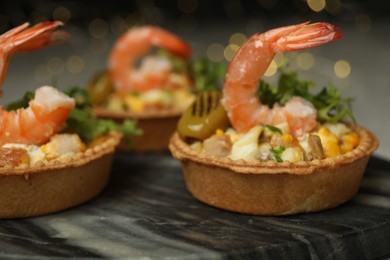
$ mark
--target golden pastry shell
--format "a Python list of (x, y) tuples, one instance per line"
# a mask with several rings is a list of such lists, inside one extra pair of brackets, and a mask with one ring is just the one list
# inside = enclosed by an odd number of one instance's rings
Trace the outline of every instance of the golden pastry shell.
[(78, 205), (91, 199), (98, 195), (105, 187), (108, 183), (114, 151), (121, 138), (121, 134), (114, 132), (100, 138), (99, 142), (82, 153), (79, 153), (67, 159), (53, 160), (48, 163), (39, 162), (31, 166), (27, 167), (20, 166), (16, 167), (0, 167), (0, 218), (16, 218), (36, 216), (42, 215), (59, 211)]
[(351, 199), (357, 193), (369, 158), (378, 146), (379, 142), (371, 132), (356, 125), (351, 127), (358, 133), (361, 142), (354, 150), (341, 156), (308, 162), (304, 161), (294, 163), (286, 161), (280, 163), (273, 161), (259, 162), (261, 161), (249, 162), (241, 160), (234, 161), (228, 158), (221, 158), (194, 151), (175, 133), (172, 137), (169, 147), (173, 156), (181, 161), (185, 182), (188, 189), (194, 197), (205, 203), (218, 208), (243, 213), (259, 215), (288, 215), (306, 212), (314, 212), (335, 207)]

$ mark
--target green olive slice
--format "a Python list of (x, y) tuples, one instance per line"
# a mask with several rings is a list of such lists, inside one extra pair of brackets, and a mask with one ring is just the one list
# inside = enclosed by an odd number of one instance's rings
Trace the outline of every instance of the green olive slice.
[(221, 92), (203, 92), (197, 95), (196, 99), (193, 103), (183, 114), (179, 121), (178, 125), (177, 130), (179, 134), (183, 139), (188, 138), (200, 140), (204, 140), (214, 134), (217, 129), (225, 130), (229, 125), (229, 121), (225, 110), (220, 101), (222, 96)]

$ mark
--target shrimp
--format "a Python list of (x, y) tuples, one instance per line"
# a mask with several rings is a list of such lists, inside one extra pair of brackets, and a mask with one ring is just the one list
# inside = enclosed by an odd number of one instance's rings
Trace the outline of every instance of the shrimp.
[(311, 103), (300, 97), (294, 97), (287, 102), (284, 106), (276, 105), (272, 108), (262, 104), (256, 94), (258, 83), (261, 77), (267, 69), (276, 53), (299, 50), (320, 45), (341, 38), (342, 35), (335, 26), (327, 23), (313, 23), (305, 22), (305, 23), (274, 29), (261, 34), (256, 34), (249, 38), (239, 49), (229, 64), (225, 78), (222, 103), (227, 111), (232, 126), (239, 132), (246, 132), (255, 125), (259, 123), (273, 125), (283, 123), (288, 123), (290, 130), (294, 135), (298, 136), (305, 132), (311, 131), (316, 125), (317, 112), (315, 108)]
[(191, 58), (191, 48), (182, 40), (173, 34), (161, 28), (153, 26), (142, 26), (144, 27), (133, 28), (120, 37), (114, 46), (110, 54), (109, 61), (109, 72), (112, 80), (117, 91), (122, 92), (127, 92), (131, 90), (142, 91), (169, 86), (175, 86), (175, 79), (171, 79), (170, 75), (173, 69), (171, 63), (165, 58), (155, 56), (151, 57), (149, 56), (144, 59), (139, 69), (135, 68), (137, 61), (153, 47), (163, 48), (173, 54), (178, 56), (187, 61)]
[(0, 145), (3, 145), (7, 143), (18, 143), (30, 145), (40, 145), (45, 143), (55, 134), (60, 130), (68, 116), (68, 115), (75, 105), (75, 100), (69, 97), (55, 88), (48, 86), (42, 86), (35, 91), (35, 98), (30, 101), (28, 109), (19, 109), (15, 111), (6, 111), (0, 108)]
[[(75, 105), (75, 101), (56, 89), (48, 86), (44, 86), (36, 90), (34, 99), (30, 101), (28, 108), (14, 111), (5, 111), (0, 105), (0, 146), (9, 143), (18, 143), (30, 145), (39, 145), (48, 141), (50, 137), (59, 131), (66, 119), (68, 115)], [(68, 34), (61, 31), (52, 31), (63, 23), (60, 22), (46, 22), (37, 25), (27, 30), (28, 22), (11, 30), (0, 36), (0, 87), (4, 80), (10, 56), (17, 53), (36, 50), (45, 47), (62, 42), (67, 38)]]
[(47, 47), (52, 45), (61, 43), (68, 38), (68, 34), (63, 31), (53, 31), (58, 27), (63, 25), (63, 23), (59, 21), (55, 21), (51, 22), (43, 22), (31, 28), (27, 29), (29, 25), (27, 22), (0, 35), (0, 87), (5, 79), (10, 57), (15, 54), (25, 52), (32, 51)]

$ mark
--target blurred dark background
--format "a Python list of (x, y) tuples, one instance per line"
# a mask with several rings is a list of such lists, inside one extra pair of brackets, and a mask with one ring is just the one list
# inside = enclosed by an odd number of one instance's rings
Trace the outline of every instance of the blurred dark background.
[[(173, 1), (153, 0), (71, 1), (30, 0), (18, 1), (0, 0), (0, 34), (27, 21), (33, 24), (49, 20), (59, 20), (65, 23), (64, 29), (72, 35), (67, 43), (42, 50), (13, 57), (3, 87), (4, 95), (1, 102), (3, 104), (20, 97), (25, 91), (34, 89), (45, 84), (54, 84), (61, 88), (77, 85), (83, 87), (97, 71), (104, 70), (107, 66), (107, 57), (117, 37), (131, 27), (149, 24), (161, 26), (175, 33), (187, 41), (193, 47), (194, 55), (205, 56), (215, 61), (228, 62), (236, 50), (245, 39), (256, 32), (260, 33), (272, 28), (308, 21), (316, 22), (325, 21), (340, 26), (344, 36), (342, 40), (307, 50), (280, 55), (273, 65), (277, 66), (281, 59), (288, 58), (291, 66), (301, 77), (313, 80), (321, 86), (330, 81), (341, 88), (345, 95), (355, 97), (354, 112), (359, 123), (369, 128), (378, 135), (381, 145), (377, 153), (381, 156), (390, 159), (390, 119), (389, 115), (390, 77), (388, 62), (390, 58), (390, 1), (370, 0), (229, 0), (222, 1), (210, 0), (177, 0)], [(278, 74), (271, 70), (266, 75), (272, 81)]]

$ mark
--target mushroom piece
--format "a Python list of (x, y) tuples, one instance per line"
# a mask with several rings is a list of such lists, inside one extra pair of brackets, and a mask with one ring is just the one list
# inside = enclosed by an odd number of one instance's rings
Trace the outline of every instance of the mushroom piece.
[(206, 153), (219, 157), (225, 157), (229, 155), (231, 151), (232, 144), (229, 136), (225, 135), (214, 135), (209, 138), (203, 141), (203, 149)]
[(308, 138), (309, 151), (308, 158), (310, 160), (319, 159), (323, 159), (324, 157), (324, 152), (320, 137), (319, 136), (314, 134), (310, 134)]

